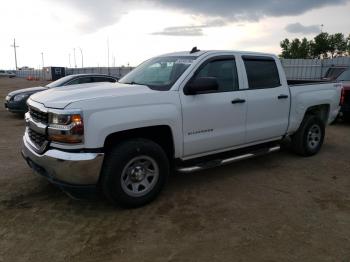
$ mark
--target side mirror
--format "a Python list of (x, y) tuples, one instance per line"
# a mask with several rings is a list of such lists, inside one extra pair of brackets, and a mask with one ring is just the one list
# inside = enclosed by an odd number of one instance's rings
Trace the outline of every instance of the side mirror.
[(216, 77), (199, 77), (189, 82), (186, 86), (184, 90), (184, 93), (187, 95), (193, 95), (202, 93), (210, 91), (217, 91), (219, 87)]

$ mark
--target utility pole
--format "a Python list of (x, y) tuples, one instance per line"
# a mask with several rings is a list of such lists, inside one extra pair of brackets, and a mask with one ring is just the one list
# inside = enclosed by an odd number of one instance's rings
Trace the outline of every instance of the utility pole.
[(108, 76), (110, 73), (109, 64), (109, 60), (110, 59), (109, 55), (110, 57), (109, 52), (109, 38), (107, 38), (107, 57), (108, 71)]
[(15, 37), (14, 40), (13, 45), (10, 46), (14, 48), (15, 65), (16, 70), (18, 70), (17, 61), (16, 48), (20, 47), (18, 46), (16, 46)]
[(71, 68), (71, 54), (69, 52), (68, 56), (69, 60), (69, 68)]
[(74, 58), (74, 62), (75, 68), (77, 68), (76, 59), (75, 48), (73, 48), (73, 50), (74, 54), (73, 52)]
[(41, 52), (42, 64), (42, 68), (44, 68), (44, 56), (43, 52)]
[(81, 59), (82, 69), (83, 67), (83, 52), (81, 48), (79, 47), (81, 54)]
[(115, 56), (113, 56), (113, 67), (115, 67)]

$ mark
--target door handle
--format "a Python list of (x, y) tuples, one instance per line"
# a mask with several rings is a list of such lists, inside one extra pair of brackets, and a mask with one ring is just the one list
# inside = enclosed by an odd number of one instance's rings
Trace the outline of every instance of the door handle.
[(243, 99), (238, 98), (231, 101), (232, 104), (245, 103), (246, 101), (247, 100)]
[(282, 94), (278, 96), (278, 99), (286, 99), (290, 96), (283, 94)]

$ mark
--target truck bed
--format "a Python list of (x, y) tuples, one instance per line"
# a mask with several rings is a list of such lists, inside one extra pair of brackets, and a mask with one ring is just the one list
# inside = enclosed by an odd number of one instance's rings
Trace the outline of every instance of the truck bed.
[(342, 87), (342, 83), (332, 82), (317, 82), (319, 83), (314, 83), (291, 85), (289, 87), (291, 97), (291, 101), (290, 120), (288, 132), (295, 132), (299, 127), (299, 125), (304, 117), (304, 114), (307, 108), (315, 106), (329, 105), (329, 111), (328, 118), (324, 120), (328, 123), (332, 122), (338, 114), (340, 107), (340, 96)]

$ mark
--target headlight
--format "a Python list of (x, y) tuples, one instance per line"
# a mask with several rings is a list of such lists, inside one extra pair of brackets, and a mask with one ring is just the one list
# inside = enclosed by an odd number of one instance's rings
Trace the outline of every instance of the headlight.
[(14, 95), (13, 101), (17, 102), (23, 100), (23, 99), (27, 99), (30, 95), (31, 94), (20, 94), (15, 96)]
[(82, 143), (84, 134), (84, 126), (82, 114), (80, 113), (65, 114), (49, 113), (49, 119), (48, 136), (49, 140), (57, 142), (66, 143)]

